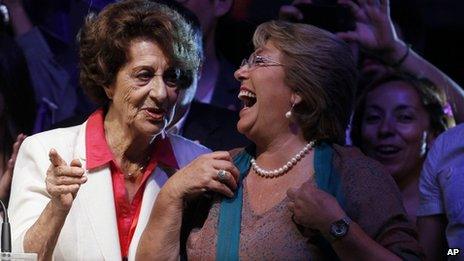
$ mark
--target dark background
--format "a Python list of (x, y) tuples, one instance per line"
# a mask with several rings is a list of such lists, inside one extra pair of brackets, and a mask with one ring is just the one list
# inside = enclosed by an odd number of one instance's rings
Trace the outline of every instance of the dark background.
[[(391, 0), (391, 9), (393, 20), (398, 23), (403, 31), (405, 41), (411, 44), (413, 49), (442, 70), (462, 86), (464, 86), (464, 0)], [(237, 65), (246, 56), (252, 51), (251, 40), (252, 33), (258, 24), (278, 17), (278, 11), (281, 5), (290, 4), (293, 0), (235, 0), (233, 7), (229, 14), (221, 19), (217, 36), (219, 50), (231, 61)], [(58, 37), (62, 42), (66, 43), (63, 48), (67, 48), (75, 43), (75, 36), (82, 23), (83, 17), (90, 11), (97, 11), (111, 0), (92, 0), (92, 6), (89, 5), (90, 0), (25, 0), (25, 5), (34, 23)], [(60, 60), (60, 41), (56, 41), (52, 37), (47, 39)], [(68, 61), (63, 61), (64, 65), (76, 63)]]

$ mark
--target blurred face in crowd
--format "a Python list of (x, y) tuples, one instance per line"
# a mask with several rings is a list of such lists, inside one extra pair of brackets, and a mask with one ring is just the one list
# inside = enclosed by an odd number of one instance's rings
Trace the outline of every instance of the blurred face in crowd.
[(282, 53), (273, 45), (272, 41), (268, 41), (265, 45), (257, 49), (250, 57), (249, 62), (253, 60), (252, 64), (247, 64), (242, 66), (235, 72), (235, 76), (241, 83), (239, 98), (245, 104), (240, 112), (240, 119), (237, 125), (239, 132), (254, 140), (253, 137), (258, 137), (259, 134), (265, 133), (271, 137), (277, 134), (271, 132), (277, 132), (283, 128), (288, 128), (288, 122), (284, 120), (284, 115), (291, 108), (292, 90), (284, 82), (285, 75), (282, 63)]
[(206, 38), (215, 28), (216, 24), (218, 18), (226, 14), (230, 9), (232, 5), (232, 0), (176, 0), (196, 15), (200, 22), (202, 29), (203, 34)]
[(429, 116), (421, 102), (417, 91), (407, 83), (402, 81), (392, 81), (380, 85), (367, 94), (364, 115), (362, 121), (361, 131), (362, 139), (362, 149), (366, 154), (382, 163), (398, 182), (410, 175), (417, 175), (420, 171), (429, 144), (433, 139), (430, 129), (430, 123)]
[(111, 100), (110, 109), (115, 111), (114, 115), (118, 115), (120, 123), (129, 130), (138, 134), (146, 136), (150, 136), (160, 133), (170, 121), (179, 92), (176, 83), (177, 75), (175, 70), (169, 66), (168, 59), (158, 45), (154, 42), (146, 40), (133, 40), (129, 46), (128, 51), (128, 62), (123, 66), (117, 74), (113, 85), (104, 89)]

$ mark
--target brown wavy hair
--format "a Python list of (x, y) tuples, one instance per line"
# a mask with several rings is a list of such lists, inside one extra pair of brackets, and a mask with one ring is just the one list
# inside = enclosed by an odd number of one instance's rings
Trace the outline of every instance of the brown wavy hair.
[(191, 85), (194, 76), (199, 70), (201, 59), (201, 47), (198, 43), (200, 37), (186, 20), (175, 11), (164, 5), (145, 0), (127, 0), (108, 5), (98, 16), (92, 14), (87, 17), (78, 37), (80, 49), (79, 53), (80, 65), (80, 83), (87, 95), (100, 105), (106, 104), (109, 100), (104, 91), (104, 87), (109, 86), (115, 82), (117, 72), (128, 60), (128, 50), (132, 41), (138, 39), (150, 40), (159, 45), (168, 59), (170, 66), (181, 70), (181, 79), (179, 88), (186, 89)]
[(282, 54), (282, 61), (284, 65), (285, 77), (284, 82), (302, 97), (302, 101), (294, 107), (292, 112), (297, 122), (302, 129), (304, 137), (307, 141), (315, 139), (344, 144), (345, 140), (345, 133), (354, 104), (354, 98), (357, 80), (357, 73), (356, 64), (348, 45), (329, 32), (307, 24), (300, 24), (281, 21), (272, 21), (261, 24), (257, 29), (253, 38), (255, 48), (265, 45), (266, 41), (271, 41)]

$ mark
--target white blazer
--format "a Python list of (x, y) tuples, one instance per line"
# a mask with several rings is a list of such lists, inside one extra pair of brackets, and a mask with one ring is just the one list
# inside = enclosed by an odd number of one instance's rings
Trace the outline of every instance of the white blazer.
[[(85, 130), (86, 123), (78, 126), (53, 130), (37, 134), (27, 138), (23, 143), (19, 151), (13, 176), (9, 209), (12, 234), (12, 246), (14, 252), (23, 252), (23, 242), (26, 231), (32, 226), (39, 217), (51, 198), (46, 189), (45, 179), (47, 170), (50, 164), (48, 154), (50, 149), (54, 148), (68, 164), (75, 158), (79, 158), (85, 169), (86, 163)], [(121, 260), (121, 255), (115, 209), (110, 168), (106, 167), (87, 172), (88, 178), (86, 183), (82, 185), (75, 199), (61, 231), (53, 254), (54, 260)], [(129, 260), (134, 260), (138, 242), (147, 223), (157, 194), (168, 177), (162, 169), (156, 168), (147, 181), (143, 197), (139, 220), (129, 248)], [(178, 165), (182, 167), (201, 154), (210, 152), (210, 150), (180, 136), (168, 134)]]

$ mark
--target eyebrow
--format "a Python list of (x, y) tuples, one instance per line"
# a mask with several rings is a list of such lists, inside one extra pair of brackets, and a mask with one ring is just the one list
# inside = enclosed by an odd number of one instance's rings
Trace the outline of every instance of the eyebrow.
[(152, 69), (155, 67), (151, 65), (137, 65), (132, 68), (133, 71), (141, 69), (148, 69), (148, 68)]
[(395, 107), (394, 111), (401, 111), (410, 109), (414, 110), (418, 110), (417, 109), (415, 106), (407, 105), (400, 105), (396, 107)]
[(157, 70), (153, 67), (148, 65), (138, 65), (130, 69), (129, 73), (132, 75), (137, 73), (143, 70), (155, 71)]
[[(401, 111), (409, 109), (417, 110), (418, 109), (414, 106), (404, 104), (400, 104), (394, 108), (394, 111)], [(384, 111), (384, 109), (377, 105), (370, 105), (366, 107), (366, 111), (368, 109), (372, 109), (378, 111)]]

